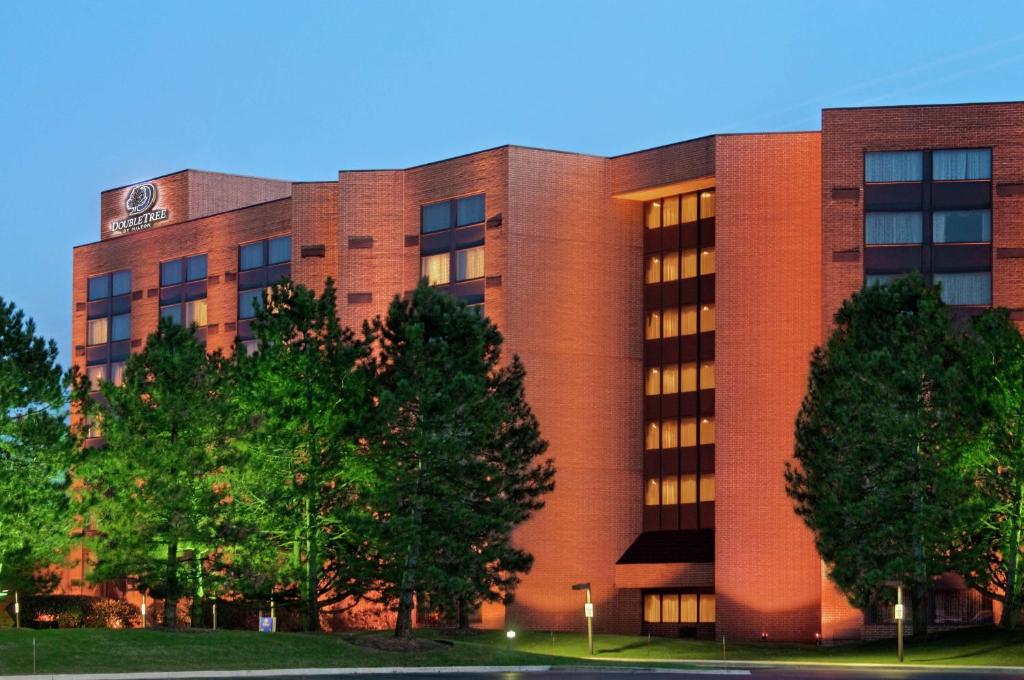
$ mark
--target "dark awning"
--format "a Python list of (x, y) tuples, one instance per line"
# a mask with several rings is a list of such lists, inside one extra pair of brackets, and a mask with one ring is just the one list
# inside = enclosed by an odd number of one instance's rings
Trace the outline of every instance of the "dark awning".
[(714, 529), (697, 529), (695, 530), (660, 531), (642, 533), (619, 558), (617, 564), (654, 564), (677, 563), (708, 563), (714, 561)]

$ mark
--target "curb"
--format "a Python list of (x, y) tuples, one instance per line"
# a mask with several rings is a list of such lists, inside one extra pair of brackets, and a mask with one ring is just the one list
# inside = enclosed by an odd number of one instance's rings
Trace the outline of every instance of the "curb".
[[(438, 674), (503, 673), (561, 672), (577, 670), (582, 667), (538, 665), (534, 666), (476, 666), (432, 667), (365, 667), (343, 668), (295, 668), (281, 669), (155, 672), (123, 673), (1, 675), (0, 680), (173, 680), (241, 678), (292, 677), (319, 677), (353, 675)], [(636, 668), (641, 672), (713, 675), (750, 675), (750, 671), (745, 669), (711, 668), (688, 667), (684, 668)], [(625, 670), (587, 666), (586, 671), (599, 672)]]
[(630, 657), (632, 658), (612, 658), (600, 659), (605, 663), (609, 662), (675, 664), (685, 665), (691, 669), (712, 669), (716, 668), (753, 669), (788, 668), (794, 669), (817, 670), (831, 669), (853, 671), (876, 671), (880, 670), (893, 671), (907, 670), (912, 671), (929, 671), (935, 673), (971, 673), (1018, 674), (1024, 676), (1024, 666), (958, 665), (924, 664), (915, 663), (839, 662), (817, 661), (778, 661), (699, 659), (659, 659)]

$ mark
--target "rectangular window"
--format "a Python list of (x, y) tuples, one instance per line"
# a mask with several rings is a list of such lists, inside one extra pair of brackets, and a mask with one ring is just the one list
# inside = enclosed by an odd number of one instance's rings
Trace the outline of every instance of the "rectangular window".
[(117, 296), (127, 294), (131, 292), (131, 272), (126, 270), (111, 273), (111, 296)]
[(700, 322), (700, 329), (702, 333), (714, 331), (715, 329), (715, 306), (711, 304), (709, 305), (704, 305), (701, 307)]
[(957, 242), (964, 243), (991, 242), (991, 210), (986, 210), (938, 211), (933, 212), (933, 241), (937, 243), (950, 243)]
[(688, 223), (696, 222), (698, 218), (698, 196), (695, 192), (681, 196), (681, 223)]
[(685, 593), (680, 595), (680, 623), (688, 623), (693, 624), (697, 623), (697, 603), (698, 595), (690, 593)]
[(685, 336), (696, 334), (697, 330), (697, 311), (695, 306), (687, 306), (682, 308), (681, 315), (681, 320), (680, 324), (681, 328), (681, 334)]
[(680, 447), (691, 447), (697, 445), (697, 424), (695, 418), (682, 418), (680, 425)]
[(119, 387), (123, 385), (125, 368), (125, 362), (121, 361), (122, 362), (113, 362), (110, 367), (110, 380), (114, 385)]
[(685, 474), (680, 476), (680, 504), (692, 504), (697, 502), (697, 478), (695, 474)]
[(675, 419), (664, 419), (661, 424), (662, 434), (661, 448), (666, 449), (677, 448), (679, 444), (678, 435), (678, 421)]
[(678, 280), (679, 276), (679, 257), (678, 253), (673, 252), (664, 254), (663, 271), (663, 280), (667, 282)]
[(261, 241), (240, 246), (239, 251), (239, 269), (243, 271), (258, 268), (264, 266), (264, 243)]
[(922, 212), (870, 212), (865, 214), (865, 244), (907, 244), (922, 243)]
[(239, 308), (238, 315), (239, 319), (249, 319), (256, 317), (256, 310), (263, 308), (263, 289), (255, 289), (251, 290), (239, 291)]
[(678, 367), (675, 365), (667, 365), (663, 367), (663, 394), (674, 394), (679, 391), (678, 372)]
[(678, 504), (678, 498), (677, 494), (678, 486), (678, 480), (676, 476), (663, 476), (661, 482), (661, 505), (674, 505)]
[(649, 478), (645, 485), (645, 505), (652, 506), (660, 505), (660, 486), (658, 478)]
[(660, 445), (660, 429), (657, 421), (651, 421), (646, 425), (645, 440), (645, 449), (650, 450), (658, 449)]
[(937, 273), (933, 275), (934, 284), (941, 284), (941, 297), (948, 305), (991, 305), (991, 272), (972, 272), (970, 273)]
[(715, 427), (714, 418), (706, 417), (701, 419), (700, 426), (700, 444), (703, 445), (715, 444)]
[(702, 473), (700, 476), (700, 502), (710, 502), (715, 500), (715, 477), (714, 473)]
[(108, 317), (103, 318), (88, 320), (87, 345), (92, 345), (105, 344), (108, 340)]
[(716, 620), (716, 599), (714, 594), (703, 593), (699, 595), (699, 621), (702, 623), (714, 623)]
[(665, 338), (675, 337), (679, 335), (679, 311), (673, 308), (663, 310), (663, 320), (662, 324), (663, 328), (662, 335)]
[(661, 227), (661, 201), (652, 201), (645, 204), (645, 224), (648, 229), (655, 229)]
[(673, 226), (679, 224), (679, 200), (678, 196), (663, 198), (663, 226)]
[(86, 370), (87, 377), (92, 391), (99, 390), (101, 381), (106, 380), (106, 371), (107, 367), (104, 363), (100, 365), (88, 366)]
[(291, 261), (291, 236), (284, 236), (268, 240), (268, 264), (272, 265)]
[(696, 391), (697, 387), (697, 367), (695, 363), (682, 364), (681, 373), (681, 391), (685, 393)]
[(715, 273), (715, 252), (714, 248), (706, 248), (701, 251), (700, 264), (700, 271), (701, 275), (706, 275)]
[(865, 181), (881, 183), (902, 182), (918, 182), (923, 180), (923, 154), (919, 151), (900, 151), (898, 152), (870, 152), (865, 154)]
[(199, 280), (207, 277), (207, 254), (201, 254), (187, 258), (187, 280), (192, 281)]
[(647, 312), (645, 320), (645, 339), (649, 340), (661, 338), (661, 317), (659, 312)]
[(258, 349), (259, 340), (254, 339), (250, 339), (242, 342), (242, 346), (244, 347), (247, 357), (253, 355)]
[(889, 283), (900, 276), (899, 274), (865, 274), (865, 287), (873, 285), (885, 285)]
[(90, 277), (88, 280), (88, 300), (92, 301), (109, 297), (109, 286), (110, 280), (109, 275), (104, 274), (99, 276)]
[(661, 623), (661, 607), (660, 596), (656, 594), (644, 594), (644, 622), (651, 623)]
[(662, 602), (662, 623), (677, 623), (680, 621), (679, 602), (679, 594), (666, 593), (661, 596)]
[(207, 301), (206, 298), (185, 302), (185, 312), (184, 325), (189, 326), (193, 324), (202, 327), (207, 325)]
[(456, 268), (457, 280), (460, 281), (481, 278), (484, 276), (484, 247), (483, 246), (456, 251)]
[(702, 390), (715, 388), (715, 377), (714, 362), (702, 362), (700, 366), (700, 389)]
[(932, 152), (933, 180), (986, 180), (991, 178), (991, 149), (956, 149), (954, 150), (937, 150)]
[(661, 385), (660, 372), (658, 368), (649, 368), (646, 370), (645, 389), (645, 394), (648, 396), (655, 396), (661, 394)]
[(647, 258), (645, 280), (647, 284), (658, 283), (661, 281), (661, 259), (656, 256)]
[(456, 210), (456, 226), (465, 226), (484, 222), (485, 218), (485, 198), (483, 194), (458, 199)]
[(167, 286), (181, 283), (183, 278), (183, 267), (181, 259), (160, 263), (160, 286)]
[(180, 325), (182, 323), (181, 304), (174, 304), (161, 307), (160, 312), (161, 318), (169, 318), (172, 322)]
[(452, 226), (451, 213), (451, 201), (443, 201), (443, 202), (426, 205), (421, 207), (421, 233), (431, 233), (447, 229)]
[(696, 277), (698, 273), (697, 267), (698, 263), (697, 252), (696, 250), (684, 250), (682, 256), (682, 278), (687, 279)]
[(700, 216), (702, 220), (714, 217), (715, 215), (715, 192), (711, 191), (704, 191), (700, 193)]
[(424, 256), (421, 259), (421, 276), (427, 279), (429, 285), (433, 286), (447, 284), (450, 280), (450, 255), (447, 251), (439, 254)]
[(111, 317), (111, 341), (118, 341), (130, 339), (131, 329), (131, 318), (130, 314), (125, 314)]

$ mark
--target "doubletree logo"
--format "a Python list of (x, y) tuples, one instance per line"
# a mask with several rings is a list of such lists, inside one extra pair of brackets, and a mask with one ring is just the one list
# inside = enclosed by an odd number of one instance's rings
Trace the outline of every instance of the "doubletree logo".
[(125, 205), (129, 215), (137, 215), (146, 212), (155, 203), (157, 192), (155, 185), (151, 183), (146, 183), (132, 187), (129, 191), (126, 197)]
[(129, 217), (125, 219), (111, 221), (110, 230), (113, 235), (119, 235), (147, 229), (155, 223), (169, 218), (167, 208), (154, 208), (157, 197), (157, 189), (154, 183), (144, 183), (131, 187), (127, 192), (125, 198), (125, 207)]

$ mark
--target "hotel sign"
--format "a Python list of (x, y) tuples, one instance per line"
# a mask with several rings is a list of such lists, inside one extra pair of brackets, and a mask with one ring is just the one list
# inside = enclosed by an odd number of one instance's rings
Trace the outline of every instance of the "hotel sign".
[(110, 225), (110, 230), (113, 235), (121, 235), (144, 230), (150, 228), (156, 223), (168, 219), (168, 212), (166, 208), (154, 208), (158, 194), (156, 185), (152, 183), (144, 183), (131, 187), (128, 191), (125, 198), (126, 218), (112, 221)]

